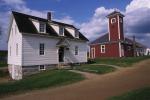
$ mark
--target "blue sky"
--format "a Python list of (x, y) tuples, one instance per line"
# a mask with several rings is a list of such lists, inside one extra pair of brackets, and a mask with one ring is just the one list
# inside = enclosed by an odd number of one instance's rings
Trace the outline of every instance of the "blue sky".
[(41, 11), (50, 9), (48, 10), (50, 10), (54, 11), (55, 17), (60, 18), (66, 16), (70, 16), (75, 20), (79, 22), (84, 22), (88, 20), (94, 13), (95, 9), (101, 6), (103, 6), (108, 9), (111, 8), (117, 8), (121, 10), (125, 10), (126, 5), (130, 3), (128, 2), (131, 2), (131, 0), (115, 0), (115, 3), (114, 0), (44, 0), (44, 3), (43, 0), (26, 0), (27, 6), (31, 8), (31, 9), (35, 9)]
[(106, 15), (107, 15), (116, 9), (123, 13), (125, 15), (124, 22), (124, 30), (125, 36), (130, 38), (134, 35), (135, 35), (137, 40), (142, 43), (150, 47), (150, 41), (149, 43), (150, 35), (150, 27), (149, 29), (150, 23), (150, 0), (0, 0), (0, 24), (3, 31), (3, 32), (0, 36), (0, 49), (7, 49), (7, 32), (9, 20), (11, 12), (11, 10), (13, 10), (45, 18), (48, 11), (51, 11), (53, 15), (53, 20), (55, 20), (67, 23), (72, 24), (79, 28), (82, 33), (91, 40), (93, 40), (97, 37), (102, 35), (108, 32), (107, 24), (108, 19), (107, 21)]

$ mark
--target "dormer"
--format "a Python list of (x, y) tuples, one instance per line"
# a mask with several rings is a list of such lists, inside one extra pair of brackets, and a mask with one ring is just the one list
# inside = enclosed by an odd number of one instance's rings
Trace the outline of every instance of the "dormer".
[(75, 29), (74, 37), (77, 38), (79, 38), (79, 30), (77, 29)]
[(39, 33), (46, 33), (46, 23), (42, 22), (39, 22)]
[(36, 28), (39, 33), (46, 33), (46, 22), (39, 21), (34, 19), (30, 19)]
[(64, 36), (64, 27), (60, 25), (59, 28), (59, 34), (60, 36)]

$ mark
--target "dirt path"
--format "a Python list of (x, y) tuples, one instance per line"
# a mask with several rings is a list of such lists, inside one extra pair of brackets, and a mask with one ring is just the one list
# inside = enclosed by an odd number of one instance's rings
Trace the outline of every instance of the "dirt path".
[(81, 74), (86, 78), (90, 80), (96, 78), (100, 76), (97, 74), (85, 72), (83, 72), (76, 70), (71, 70), (69, 71)]
[(150, 60), (146, 60), (134, 65), (135, 67), (126, 68), (115, 72), (103, 75), (101, 75), (98, 77), (91, 79), (86, 80), (73, 84), (65, 86), (49, 89), (45, 90), (35, 91), (24, 94), (22, 94), (5, 98), (1, 99), (4, 100), (104, 100), (109, 97), (116, 95), (118, 95), (131, 90), (148, 86), (150, 86)]

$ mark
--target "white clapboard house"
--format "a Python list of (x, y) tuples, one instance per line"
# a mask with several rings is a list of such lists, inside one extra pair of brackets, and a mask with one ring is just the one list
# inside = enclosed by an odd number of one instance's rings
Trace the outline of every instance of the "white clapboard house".
[(72, 25), (59, 22), (51, 20), (51, 14), (49, 11), (47, 14), (47, 19), (37, 17), (17, 12), (12, 11), (11, 20), (9, 28), (8, 45), (8, 61), (9, 71), (12, 78), (13, 79), (18, 80), (23, 78), (23, 76), (39, 72), (39, 71), (49, 69), (58, 66), (58, 64), (63, 63), (69, 64), (72, 63), (83, 63), (87, 62), (87, 43), (88, 39), (83, 35), (79, 32), (79, 30)]

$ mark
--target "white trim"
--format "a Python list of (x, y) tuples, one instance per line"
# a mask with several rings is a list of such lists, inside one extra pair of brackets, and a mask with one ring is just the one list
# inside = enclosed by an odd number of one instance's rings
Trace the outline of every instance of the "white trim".
[(119, 57), (122, 57), (121, 52), (121, 43), (119, 41)]
[[(46, 70), (46, 69), (45, 65), (39, 65), (39, 69), (39, 71)], [(44, 69), (41, 69), (40, 67), (43, 66), (44, 66)]]
[[(101, 45), (100, 47), (101, 49), (101, 53), (105, 53), (106, 51), (105, 45)], [(103, 52), (103, 50), (104, 50), (104, 51)]]
[(110, 18), (108, 21), (108, 28), (109, 40), (110, 42)]
[[(116, 18), (111, 18), (111, 24), (116, 23)], [(114, 23), (113, 21), (114, 19)]]
[[(45, 33), (46, 35), (46, 23), (42, 22), (39, 21), (39, 33)], [(44, 24), (44, 32), (41, 32), (40, 29), (41, 24)]]
[(119, 15), (117, 16), (118, 22), (118, 35), (120, 41), (120, 24), (119, 19)]
[[(64, 35), (64, 27), (60, 26), (59, 27), (59, 36), (65, 36)], [(63, 31), (63, 34), (62, 35), (60, 34), (60, 30), (62, 27)]]

